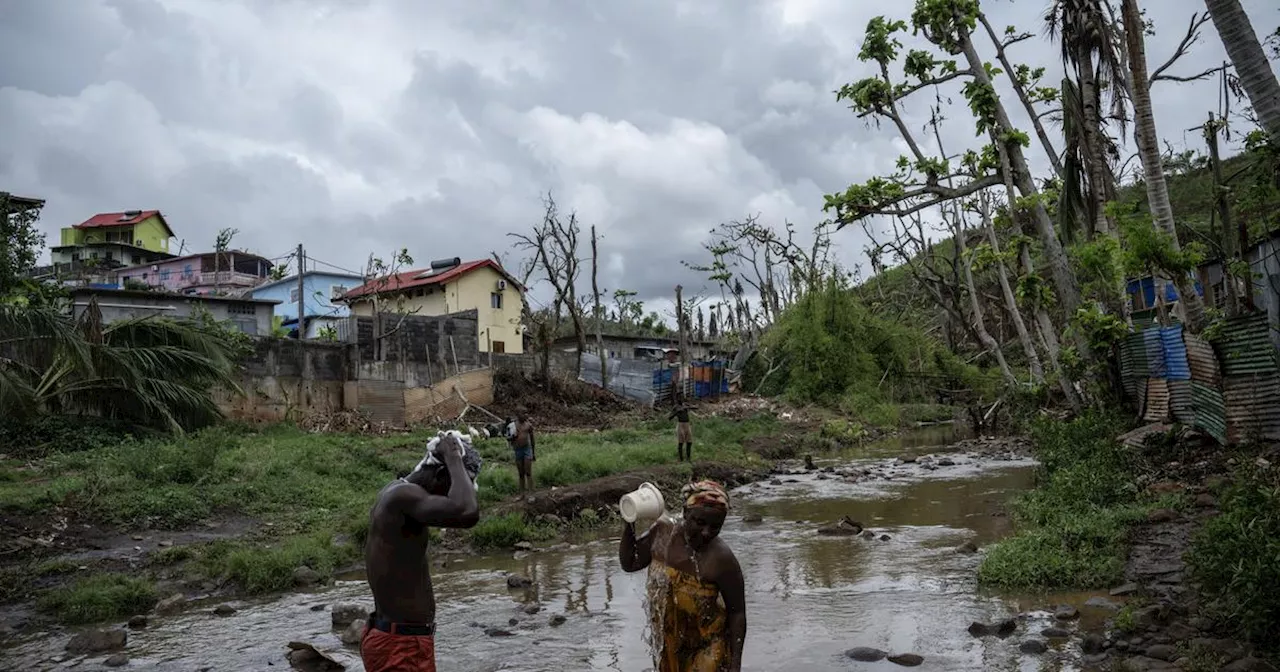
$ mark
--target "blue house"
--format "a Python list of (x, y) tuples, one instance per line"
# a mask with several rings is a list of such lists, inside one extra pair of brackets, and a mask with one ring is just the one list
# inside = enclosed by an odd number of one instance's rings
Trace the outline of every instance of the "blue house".
[[(310, 270), (303, 273), (304, 337), (310, 339), (320, 337), (325, 327), (335, 327), (338, 321), (350, 315), (347, 305), (333, 301), (349, 290), (362, 284), (365, 280), (359, 275)], [(266, 283), (253, 288), (249, 294), (252, 298), (278, 300), (274, 315), (283, 318), (283, 326), (289, 329), (295, 339), (297, 331), (299, 293), (297, 274), (280, 280)]]

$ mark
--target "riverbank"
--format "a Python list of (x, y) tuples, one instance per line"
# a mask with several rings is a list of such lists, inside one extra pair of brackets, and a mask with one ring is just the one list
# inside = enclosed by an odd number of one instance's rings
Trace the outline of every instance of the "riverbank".
[[(1278, 649), (1274, 633), (1280, 624), (1280, 480), (1272, 466), (1280, 456), (1278, 446), (1224, 448), (1182, 431), (1141, 429), (1119, 436), (1124, 420), (1092, 414), (1069, 423), (1038, 424), (1032, 431), (1035, 454), (1041, 465), (1036, 489), (1012, 501), (1017, 533), (987, 550), (978, 571), (981, 582), (1007, 590), (1098, 590), (1103, 596), (1090, 601), (1105, 617), (1075, 631), (1072, 645), (1084, 664), (1113, 670), (1270, 670)], [(1037, 634), (1050, 640), (1069, 635), (1059, 627)], [(1075, 618), (1073, 609), (1062, 610), (1067, 620)]]

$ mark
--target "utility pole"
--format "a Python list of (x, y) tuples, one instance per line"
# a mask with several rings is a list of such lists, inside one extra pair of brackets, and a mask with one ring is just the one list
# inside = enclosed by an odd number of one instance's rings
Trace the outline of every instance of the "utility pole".
[(297, 289), (298, 293), (297, 304), (297, 328), (298, 340), (302, 341), (305, 333), (304, 329), (305, 301), (304, 283), (305, 261), (305, 252), (302, 244), (298, 244), (296, 253), (298, 260), (298, 272)]
[(679, 359), (679, 367), (675, 378), (679, 383), (679, 397), (683, 399), (685, 391), (685, 383), (684, 376), (687, 359), (687, 352), (684, 313), (684, 307), (682, 299), (682, 286), (678, 284), (675, 288), (676, 298), (676, 310), (678, 337)]

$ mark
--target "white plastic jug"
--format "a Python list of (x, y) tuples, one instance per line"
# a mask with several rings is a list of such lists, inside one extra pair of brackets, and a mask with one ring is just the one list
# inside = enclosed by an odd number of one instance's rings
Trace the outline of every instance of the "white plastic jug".
[(620, 499), (619, 506), (621, 516), (627, 523), (633, 523), (640, 519), (657, 519), (665, 513), (665, 501), (660, 491), (653, 483), (645, 482), (638, 489), (625, 495)]

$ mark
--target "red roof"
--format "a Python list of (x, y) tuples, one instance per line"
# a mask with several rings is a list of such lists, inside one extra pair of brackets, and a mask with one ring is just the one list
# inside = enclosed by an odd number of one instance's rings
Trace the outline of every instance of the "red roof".
[(490, 259), (463, 262), (459, 265), (437, 273), (431, 273), (431, 269), (418, 269), (399, 273), (366, 283), (347, 292), (342, 298), (348, 300), (371, 294), (392, 292), (415, 288), (444, 284), (456, 279), (469, 272), (486, 267), (491, 268), (508, 280), (515, 288), (522, 289), (519, 282), (514, 279), (497, 263)]
[[(134, 225), (153, 216), (157, 216), (159, 220), (171, 237), (175, 235), (159, 210), (147, 210), (143, 211), (132, 211), (108, 213), (99, 213), (72, 228), (80, 229), (112, 227)], [(125, 216), (133, 213), (138, 213), (130, 217)]]

